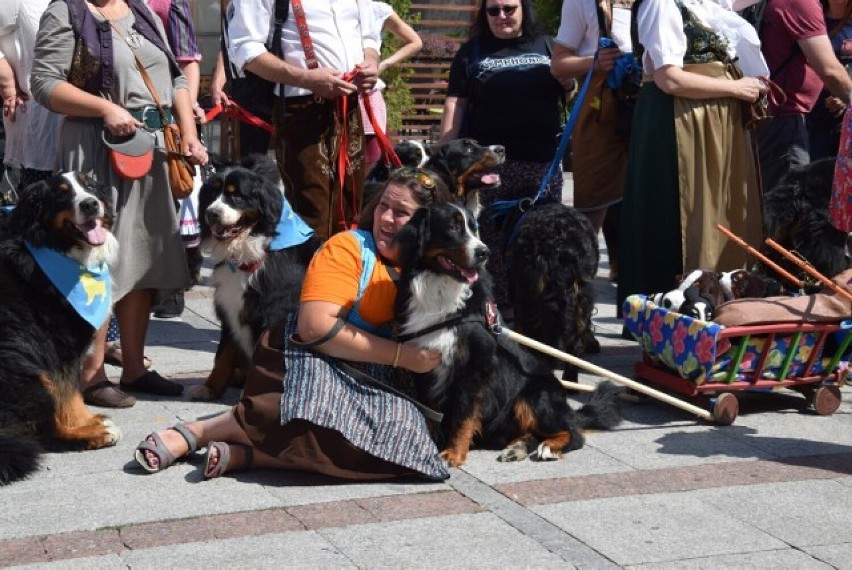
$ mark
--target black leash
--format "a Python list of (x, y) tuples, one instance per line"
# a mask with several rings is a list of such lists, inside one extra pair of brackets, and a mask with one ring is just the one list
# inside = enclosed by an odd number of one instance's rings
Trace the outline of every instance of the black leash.
[(396, 340), (400, 342), (407, 342), (413, 339), (421, 337), (438, 330), (451, 328), (466, 322), (476, 322), (485, 323), (486, 321), (483, 315), (458, 313), (445, 320), (434, 324), (418, 331), (397, 335)]

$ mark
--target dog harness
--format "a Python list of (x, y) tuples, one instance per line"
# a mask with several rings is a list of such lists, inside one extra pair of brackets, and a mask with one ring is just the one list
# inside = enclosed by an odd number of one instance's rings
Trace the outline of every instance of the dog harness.
[(468, 311), (463, 311), (455, 314), (443, 321), (439, 322), (417, 331), (396, 336), (396, 340), (400, 342), (407, 342), (411, 340), (439, 330), (448, 329), (463, 323), (472, 322), (476, 322), (482, 324), (493, 333), (498, 334), (500, 329), (500, 320), (498, 317), (499, 313), (495, 303), (489, 300), (485, 302), (482, 313), (475, 313)]

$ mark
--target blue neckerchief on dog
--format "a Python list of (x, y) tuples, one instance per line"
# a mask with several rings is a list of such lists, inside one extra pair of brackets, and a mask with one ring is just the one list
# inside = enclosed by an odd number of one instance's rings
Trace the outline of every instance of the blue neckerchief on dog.
[(278, 251), (304, 243), (315, 233), (293, 210), (286, 197), (282, 197), (282, 213), (279, 221), (276, 227), (276, 236), (269, 244), (269, 251)]
[(107, 264), (102, 262), (99, 266), (85, 267), (78, 261), (50, 248), (44, 247), (37, 247), (24, 240), (25, 246), (52, 284), (63, 294), (79, 316), (85, 320), (96, 329), (102, 325), (110, 312), (111, 302), (111, 281)]

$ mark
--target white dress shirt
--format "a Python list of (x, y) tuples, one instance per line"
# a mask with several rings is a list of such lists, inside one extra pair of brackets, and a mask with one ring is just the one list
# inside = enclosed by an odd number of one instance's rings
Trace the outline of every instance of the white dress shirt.
[(4, 162), (12, 165), (48, 171), (53, 170), (55, 163), (55, 151), (58, 145), (58, 127), (62, 117), (47, 110), (32, 98), (30, 90), (30, 75), (40, 18), (51, 0), (0, 0), (0, 58), (5, 58), (15, 72), (18, 85), (29, 97), (25, 104), (25, 111), (18, 107), (14, 121), (9, 117), (3, 117), (6, 139)]
[[(344, 73), (352, 70), (354, 66), (364, 61), (364, 49), (371, 48), (378, 52), (377, 33), (374, 20), (371, 0), (302, 0), (307, 25), (319, 67), (332, 68)], [(244, 69), (245, 65), (266, 51), (266, 44), (272, 37), (275, 0), (231, 0), (227, 8), (228, 30), (227, 46), (230, 60), (238, 70)], [(282, 30), (282, 52), (286, 63), (301, 69), (308, 68), (291, 4), (287, 21)], [(311, 94), (307, 90), (291, 86), (285, 86), (285, 96), (294, 96)]]
[[(687, 42), (683, 27), (683, 21), (677, 6), (670, 0), (645, 0), (639, 8), (637, 19), (639, 38), (645, 49), (643, 63), (646, 73), (651, 74), (653, 70), (668, 65), (683, 67), (683, 59), (686, 53)], [(683, 0), (684, 5), (703, 23), (729, 40), (728, 52), (731, 58), (738, 58), (737, 65), (745, 75), (755, 77), (769, 75), (769, 70), (760, 51), (760, 43), (756, 30), (745, 20), (725, 7), (736, 4), (730, 0), (722, 0), (718, 3), (708, 0)]]

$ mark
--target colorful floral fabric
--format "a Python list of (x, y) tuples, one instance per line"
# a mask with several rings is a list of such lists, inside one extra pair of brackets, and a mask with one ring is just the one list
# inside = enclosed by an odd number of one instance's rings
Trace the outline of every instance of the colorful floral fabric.
[(718, 334), (724, 327), (718, 324), (703, 321), (673, 312), (657, 306), (642, 295), (631, 295), (625, 301), (623, 309), (625, 325), (652, 361), (665, 366), (675, 371), (682, 377), (700, 384), (708, 377), (716, 361)]
[(852, 112), (847, 111), (844, 117), (839, 150), (837, 155), (831, 199), (829, 207), (830, 220), (833, 226), (842, 232), (852, 232)]
[[(678, 375), (699, 385), (707, 381), (726, 382), (746, 379), (747, 374), (754, 372), (766, 347), (767, 337), (758, 334), (728, 339), (718, 337), (724, 326), (715, 323), (702, 321), (659, 307), (642, 295), (633, 295), (626, 299), (623, 309), (625, 325), (652, 361), (675, 371)], [(794, 334), (775, 336), (760, 374), (762, 379), (778, 379), (794, 340)], [(804, 333), (800, 338), (783, 378), (789, 379), (802, 375), (819, 338), (819, 333)], [(810, 374), (823, 374), (838, 349), (852, 332), (852, 321), (842, 324), (821, 349), (822, 353), (815, 360)], [(729, 373), (743, 341), (747, 343), (735, 375)], [(852, 355), (852, 344), (849, 344), (838, 365), (846, 367)]]

